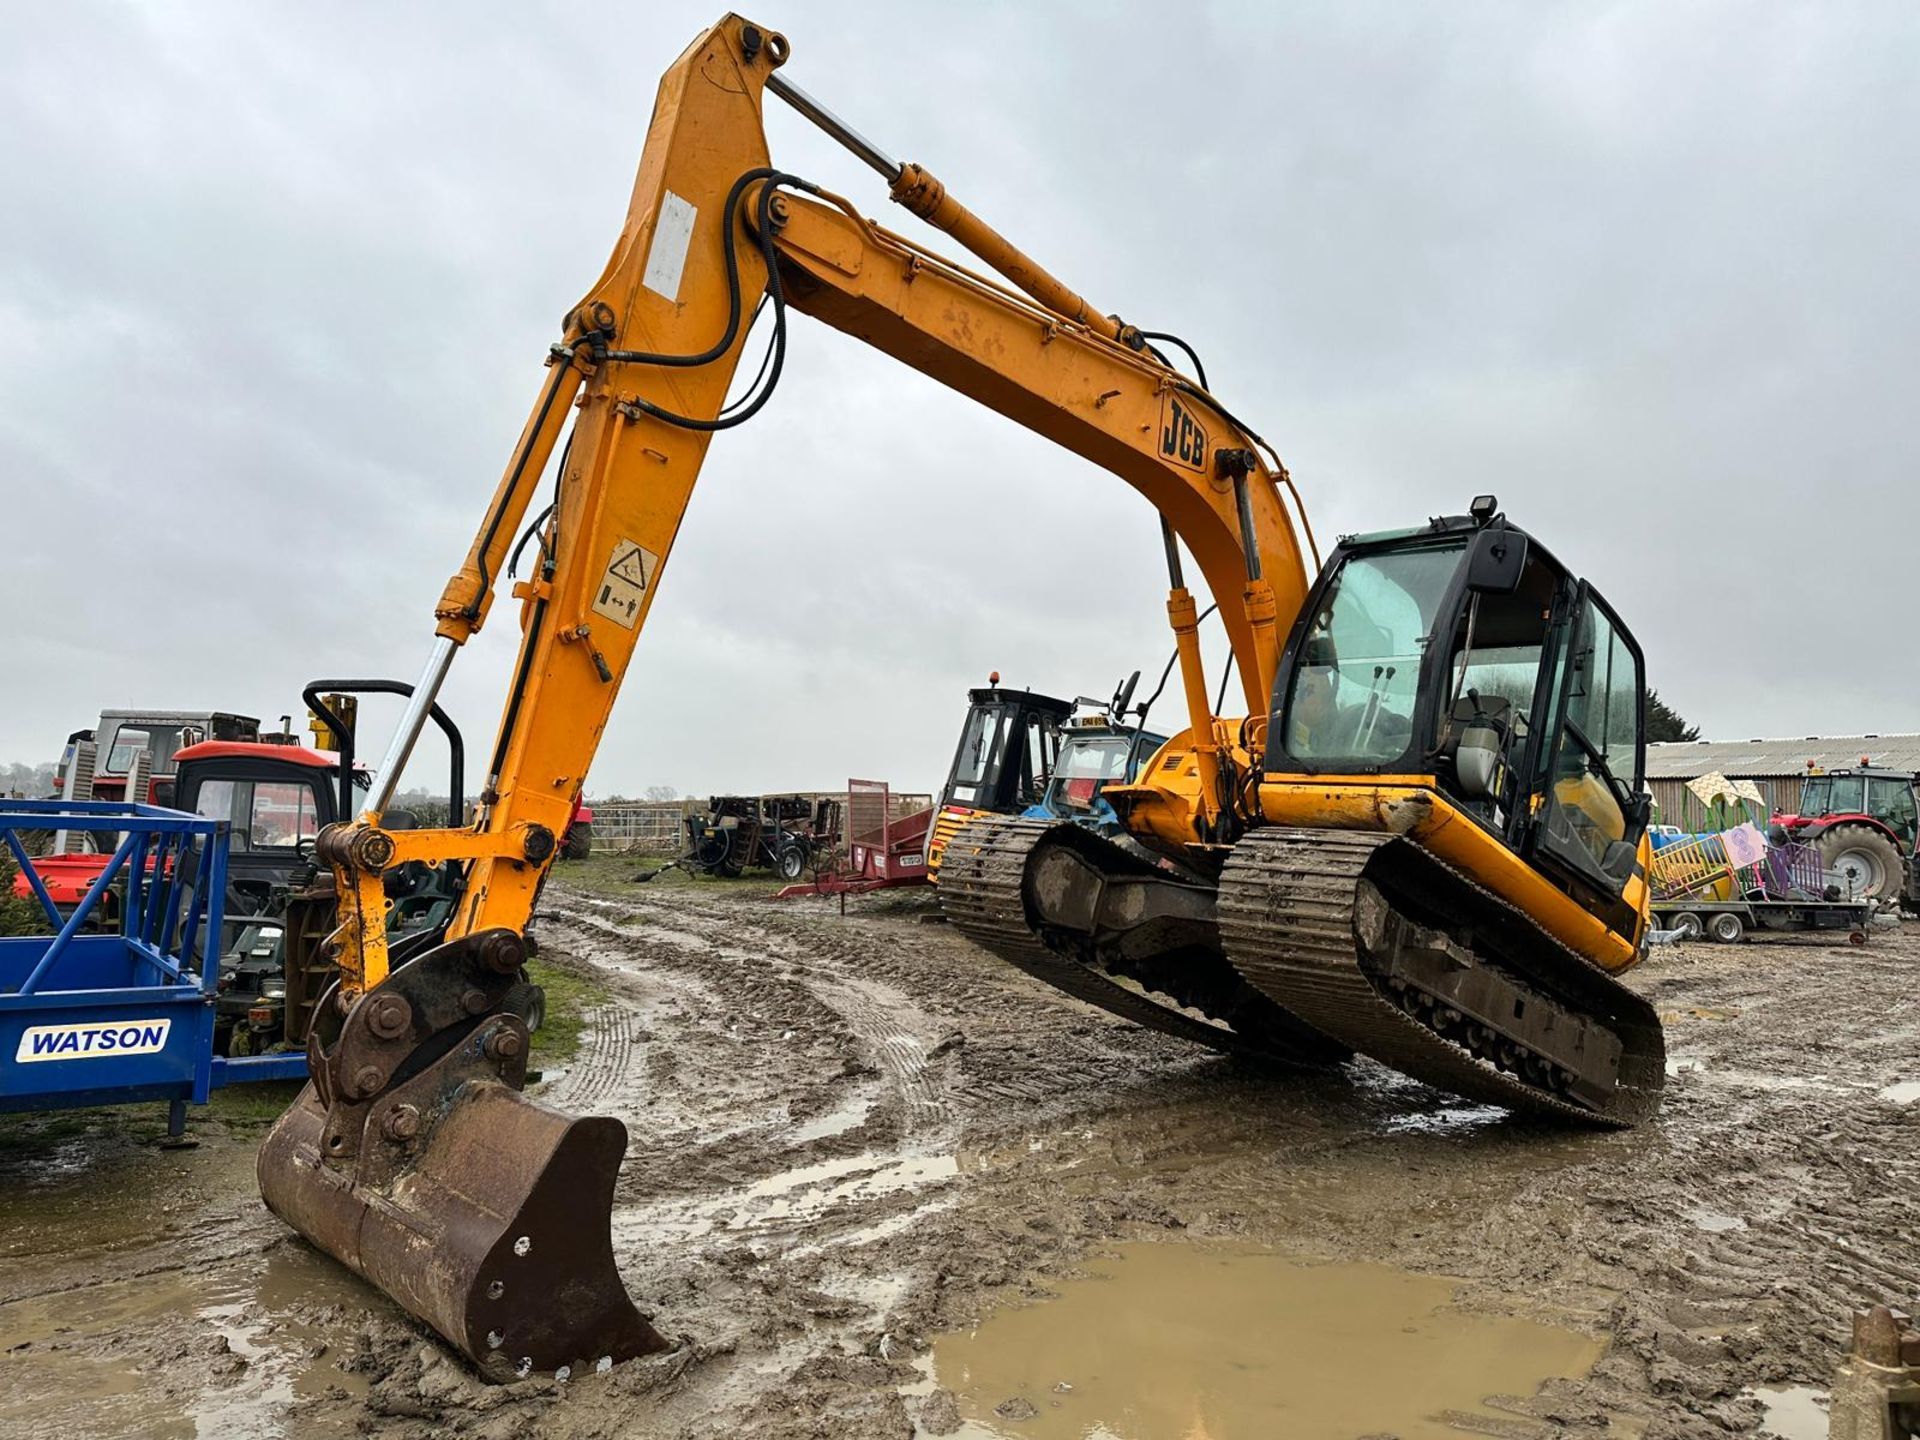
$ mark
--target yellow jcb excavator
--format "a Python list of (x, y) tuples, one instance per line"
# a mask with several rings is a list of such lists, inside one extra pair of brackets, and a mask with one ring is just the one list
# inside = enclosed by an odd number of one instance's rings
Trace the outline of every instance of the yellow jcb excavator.
[[(258, 1179), (273, 1211), (430, 1324), (494, 1378), (616, 1361), (665, 1344), (621, 1287), (608, 1234), (612, 1190), (627, 1137), (617, 1119), (568, 1117), (522, 1096), (528, 1034), (502, 1001), (521, 968), (527, 920), (645, 623), (711, 437), (760, 411), (783, 369), (790, 307), (853, 335), (1087, 458), (1142, 493), (1161, 515), (1187, 724), (1131, 786), (1106, 790), (1131, 832), (1123, 846), (1076, 827), (998, 817), (966, 828), (949, 844), (940, 893), (966, 933), (1073, 994), (1217, 1047), (1318, 1064), (1359, 1052), (1459, 1093), (1580, 1120), (1628, 1124), (1654, 1102), (1664, 1069), (1657, 1017), (1611, 977), (1635, 961), (1646, 922), (1641, 656), (1616, 616), (1484, 497), (1464, 515), (1342, 542), (1310, 589), (1278, 457), (1197, 378), (1174, 369), (1149, 333), (1098, 312), (967, 210), (924, 168), (894, 161), (779, 74), (789, 48), (780, 34), (730, 15), (695, 40), (663, 77), (624, 228), (604, 273), (566, 317), (540, 393), (467, 557), (436, 605), (436, 641), (360, 817), (322, 832), (316, 851), (335, 873), (342, 922), (330, 941), (341, 976), (310, 1037), (311, 1084), (262, 1146)], [(532, 574), (513, 586), (523, 636), (476, 816), (465, 829), (385, 829), (380, 823), (456, 651), (481, 628), (519, 535), (538, 543)], [(761, 119), (768, 93), (792, 105), (884, 176), (894, 200), (951, 236), (1010, 282), (989, 280), (865, 219), (850, 203), (770, 164)], [(444, 946), (390, 971), (382, 875), (409, 861), (457, 868), (461, 897)], [(1217, 717), (1209, 703), (1186, 555), (1216, 598), (1239, 671), (1244, 717)], [(772, 312), (767, 363), (741, 400), (727, 396), (761, 297)], [(527, 522), (551, 472), (552, 502)]]

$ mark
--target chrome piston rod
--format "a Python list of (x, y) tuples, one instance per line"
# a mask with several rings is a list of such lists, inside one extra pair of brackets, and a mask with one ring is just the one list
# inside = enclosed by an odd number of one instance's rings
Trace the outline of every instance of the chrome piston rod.
[(776, 72), (768, 76), (766, 88), (785, 101), (802, 115), (876, 171), (891, 184), (899, 178), (902, 166), (796, 85)]
[(436, 639), (425, 666), (374, 777), (372, 793), (361, 812), (361, 818), (382, 815), (397, 793), (400, 778), (446, 678), (458, 647), (453, 640), (441, 635)]

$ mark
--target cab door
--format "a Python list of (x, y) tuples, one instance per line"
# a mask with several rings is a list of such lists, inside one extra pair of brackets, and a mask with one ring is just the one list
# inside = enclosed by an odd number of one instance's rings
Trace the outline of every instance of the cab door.
[(1644, 792), (1644, 664), (1639, 646), (1611, 608), (1588, 584), (1579, 584), (1557, 669), (1554, 708), (1536, 772), (1530, 855), (1542, 869), (1590, 896), (1597, 912), (1611, 918), (1638, 873), (1637, 853), (1650, 815)]

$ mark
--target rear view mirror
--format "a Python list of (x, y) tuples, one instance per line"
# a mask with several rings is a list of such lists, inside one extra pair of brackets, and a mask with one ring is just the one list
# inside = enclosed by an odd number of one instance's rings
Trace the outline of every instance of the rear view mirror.
[(1467, 561), (1467, 587), (1473, 593), (1502, 595), (1514, 593), (1518, 589), (1528, 554), (1528, 542), (1524, 534), (1505, 528), (1490, 528), (1479, 531), (1475, 538)]
[(1114, 697), (1111, 708), (1112, 720), (1117, 725), (1123, 723), (1140, 678), (1140, 671), (1136, 669), (1123, 683)]

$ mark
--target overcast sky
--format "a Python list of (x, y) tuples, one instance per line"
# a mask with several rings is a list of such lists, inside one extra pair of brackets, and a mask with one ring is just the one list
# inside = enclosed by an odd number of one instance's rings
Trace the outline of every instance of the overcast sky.
[[(1274, 442), (1297, 478), (1320, 537), (1418, 520), (1487, 491), (1611, 598), (1642, 640), (1661, 693), (1715, 738), (1920, 729), (1920, 476), (1915, 359), (1920, 350), (1920, 6), (1827, 4), (836, 4), (797, 0), (752, 17), (792, 40), (788, 74), (896, 155), (928, 164), (960, 198), (1105, 309), (1196, 344), (1218, 394)], [(561, 315), (598, 275), (620, 226), (659, 74), (717, 11), (652, 0), (642, 4), (13, 4), (0, 11), (0, 499), (11, 615), (0, 632), (0, 761), (53, 759), (65, 735), (115, 704), (226, 708), (276, 718), (322, 672), (414, 676), (430, 642), (432, 604), (465, 550), (536, 390)], [(590, 791), (835, 788), (851, 773), (927, 789), (945, 774), (969, 687), (991, 671), (1039, 689), (1105, 694), (1126, 671), (1165, 663), (1164, 577), (1153, 512), (1122, 483), (835, 332), (796, 316), (783, 385), (757, 421), (718, 438), (591, 778)], [(775, 162), (844, 192), (892, 227), (929, 237), (857, 162), (770, 101)], [(457, 665), (446, 701), (484, 755), (517, 631), (510, 602)]]

